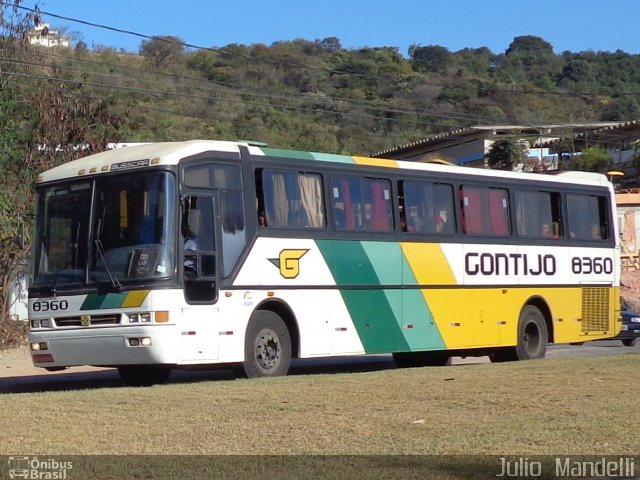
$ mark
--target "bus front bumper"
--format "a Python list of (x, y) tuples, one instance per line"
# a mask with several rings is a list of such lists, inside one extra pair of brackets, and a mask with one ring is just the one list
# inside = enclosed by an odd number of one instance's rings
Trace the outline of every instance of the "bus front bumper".
[(33, 363), (37, 367), (48, 368), (90, 365), (95, 366), (139, 365), (148, 364), (176, 364), (176, 348), (173, 344), (172, 325), (150, 326), (142, 328), (109, 328), (85, 330), (68, 330), (56, 332), (30, 332), (28, 336), (30, 351)]

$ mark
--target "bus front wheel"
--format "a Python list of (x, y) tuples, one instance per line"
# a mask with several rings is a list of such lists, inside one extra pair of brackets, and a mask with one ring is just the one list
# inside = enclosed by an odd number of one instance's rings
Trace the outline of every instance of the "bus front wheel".
[(543, 316), (539, 309), (535, 306), (527, 305), (522, 310), (519, 319), (517, 345), (514, 347), (509, 347), (496, 349), (490, 356), (491, 362), (499, 362), (545, 358), (548, 340), (548, 333), (546, 324)]
[(248, 378), (276, 376), (286, 375), (289, 369), (291, 358), (291, 338), (287, 327), (283, 320), (276, 313), (264, 310), (256, 312), (250, 320), (245, 339), (245, 351), (244, 372)]

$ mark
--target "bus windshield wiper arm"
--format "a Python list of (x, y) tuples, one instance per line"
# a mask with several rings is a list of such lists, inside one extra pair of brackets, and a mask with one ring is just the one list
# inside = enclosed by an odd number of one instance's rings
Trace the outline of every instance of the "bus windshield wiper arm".
[(122, 284), (118, 280), (113, 274), (110, 269), (107, 261), (105, 257), (104, 250), (102, 243), (100, 239), (96, 239), (94, 240), (96, 247), (96, 249), (103, 263), (106, 272), (114, 288), (118, 290), (122, 290)]
[(56, 297), (57, 291), (56, 287), (62, 272), (62, 269), (57, 269), (59, 270), (56, 270), (54, 278), (52, 283), (49, 287), (50, 291), (50, 295), (53, 297)]

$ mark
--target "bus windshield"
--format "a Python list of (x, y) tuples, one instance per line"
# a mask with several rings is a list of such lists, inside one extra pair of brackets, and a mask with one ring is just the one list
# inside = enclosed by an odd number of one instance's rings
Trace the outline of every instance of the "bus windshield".
[(129, 280), (153, 279), (171, 276), (175, 269), (175, 235), (173, 226), (176, 216), (176, 188), (174, 176), (167, 172), (143, 173), (112, 176), (47, 187), (39, 191), (39, 208), (40, 216), (38, 220), (34, 280), (34, 286), (49, 286), (54, 290), (59, 286), (109, 282), (118, 288)]

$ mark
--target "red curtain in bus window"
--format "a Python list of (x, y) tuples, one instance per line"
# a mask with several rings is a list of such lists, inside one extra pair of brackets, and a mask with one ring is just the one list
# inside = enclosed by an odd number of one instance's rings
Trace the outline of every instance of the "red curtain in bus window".
[(498, 189), (490, 189), (488, 198), (489, 202), (490, 224), (491, 234), (496, 235), (509, 235), (508, 207), (506, 191)]
[(372, 198), (372, 222), (371, 226), (373, 231), (386, 231), (390, 230), (389, 219), (388, 201), (385, 197), (385, 183), (381, 181), (372, 182), (371, 188)]
[(340, 181), (342, 190), (342, 194), (344, 206), (345, 220), (345, 228), (351, 230), (355, 228), (355, 221), (350, 191), (350, 187), (349, 180), (343, 177)]
[(468, 234), (479, 234), (483, 233), (482, 197), (482, 193), (480, 189), (467, 187), (461, 187), (460, 192), (462, 205), (463, 221), (464, 219), (463, 226), (464, 232)]

